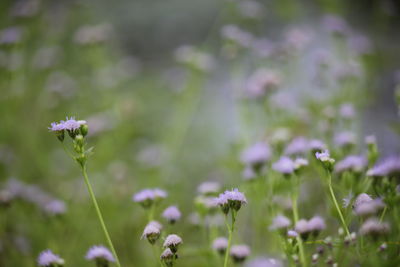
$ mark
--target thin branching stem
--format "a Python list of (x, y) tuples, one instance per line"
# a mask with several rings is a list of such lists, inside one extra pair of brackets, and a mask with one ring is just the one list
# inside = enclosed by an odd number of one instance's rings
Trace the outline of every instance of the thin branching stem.
[(103, 231), (105, 235), (107, 242), (114, 256), (116, 261), (116, 266), (121, 267), (118, 257), (108, 232), (101, 212), (99, 207), (94, 193), (88, 177), (86, 169), (86, 165), (82, 165), (82, 171), (87, 188), (92, 201), (94, 206), (99, 220)]

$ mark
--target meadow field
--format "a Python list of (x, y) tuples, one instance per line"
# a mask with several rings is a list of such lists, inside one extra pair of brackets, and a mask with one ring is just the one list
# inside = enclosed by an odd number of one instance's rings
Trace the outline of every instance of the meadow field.
[(229, 0), (211, 1), (156, 0), (152, 1), (6, 0), (0, 2), (0, 267), (114, 267), (178, 267), (389, 266), (400, 266), (400, 53), (398, 29), (400, 25), (400, 5), (397, 1), (285, 0)]

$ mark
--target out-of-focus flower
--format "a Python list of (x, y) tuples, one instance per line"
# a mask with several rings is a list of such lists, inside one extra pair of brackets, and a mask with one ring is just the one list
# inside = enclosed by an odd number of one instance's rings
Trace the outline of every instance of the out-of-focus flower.
[(156, 188), (154, 189), (145, 189), (133, 195), (133, 201), (139, 203), (145, 208), (149, 208), (151, 205), (156, 204), (163, 199), (167, 197), (167, 193), (163, 190)]
[(54, 216), (56, 215), (60, 215), (65, 214), (67, 209), (65, 204), (63, 201), (57, 200), (52, 200), (44, 206), (44, 210), (49, 214)]
[(234, 262), (239, 263), (243, 262), (250, 254), (251, 251), (250, 250), (249, 246), (245, 245), (235, 245), (231, 247), (230, 254), (232, 258), (233, 258)]
[(285, 35), (286, 43), (288, 45), (289, 49), (294, 49), (298, 51), (302, 50), (309, 44), (311, 40), (311, 36), (310, 32), (303, 29), (295, 28), (294, 29), (290, 29)]
[(388, 223), (383, 222), (379, 222), (379, 220), (375, 218), (371, 218), (369, 219), (363, 223), (359, 230), (361, 235), (367, 235), (376, 238), (382, 235), (386, 234), (390, 231), (390, 227)]
[(248, 267), (283, 267), (284, 265), (282, 261), (278, 259), (265, 257), (257, 257), (248, 262), (245, 266)]
[(18, 0), (20, 1), (15, 1), (15, 3), (11, 9), (10, 15), (16, 17), (31, 17), (35, 16), (38, 12), (40, 8), (40, 1), (38, 0)]
[(327, 227), (326, 226), (325, 222), (323, 218), (319, 216), (313, 216), (308, 222), (308, 228), (310, 232), (312, 232), (313, 235), (316, 236), (323, 230)]
[(342, 160), (337, 162), (335, 166), (335, 172), (340, 173), (342, 173), (346, 171), (350, 171), (355, 173), (359, 173), (362, 172), (367, 165), (367, 161), (365, 157), (360, 155), (350, 155), (348, 156)]
[(367, 171), (367, 176), (376, 177), (386, 177), (384, 176), (392, 177), (396, 177), (400, 176), (400, 157), (396, 156), (392, 156), (383, 160), (372, 168)]
[(167, 208), (166, 208), (162, 214), (162, 215), (169, 223), (173, 224), (181, 218), (181, 213), (177, 207), (175, 206), (171, 206)]
[(276, 162), (272, 164), (272, 168), (276, 171), (281, 173), (285, 175), (290, 175), (294, 173), (295, 168), (294, 161), (292, 160), (288, 157), (283, 156)]
[(262, 68), (255, 71), (248, 79), (245, 85), (245, 93), (247, 97), (252, 98), (258, 98), (263, 97), (269, 94), (277, 89), (281, 85), (282, 81), (281, 75), (277, 72), (272, 70)]
[(368, 195), (364, 193), (363, 193), (359, 195), (358, 195), (355, 201), (353, 206), (355, 214), (361, 216), (366, 216), (375, 215), (377, 212), (385, 207), (385, 205), (381, 199), (373, 199)]
[(1, 30), (0, 33), (0, 45), (10, 45), (18, 43), (22, 40), (23, 35), (23, 31), (20, 27), (14, 26)]
[(250, 33), (243, 30), (238, 27), (239, 26), (233, 25), (226, 25), (222, 27), (221, 32), (222, 37), (242, 47), (249, 48), (251, 45), (253, 41), (253, 37)]
[(198, 186), (197, 190), (200, 194), (207, 195), (211, 195), (216, 193), (220, 191), (221, 186), (220, 183), (213, 181), (207, 181), (202, 183)]
[(254, 168), (252, 169), (259, 170), (262, 166), (262, 165), (270, 159), (271, 155), (271, 151), (269, 145), (263, 142), (259, 142), (249, 147), (242, 152), (241, 157), (241, 161), (245, 164)]
[(51, 250), (45, 250), (39, 254), (39, 256), (37, 260), (39, 266), (43, 267), (62, 266), (64, 265), (64, 259), (63, 259), (58, 255), (54, 254)]
[(346, 35), (349, 31), (348, 25), (347, 24), (344, 19), (338, 16), (329, 14), (330, 15), (325, 15), (323, 19), (323, 25), (325, 29), (329, 32), (336, 34), (342, 35)]
[(256, 178), (257, 178), (257, 174), (252, 167), (248, 166), (246, 166), (243, 171), (242, 174), (243, 179), (247, 181), (250, 181)]
[(219, 237), (215, 239), (214, 240), (212, 244), (212, 248), (217, 251), (220, 255), (224, 255), (228, 245), (228, 241), (227, 238), (223, 237)]
[(88, 260), (94, 260), (94, 261), (102, 263), (115, 262), (114, 256), (112, 254), (107, 248), (101, 245), (97, 245), (99, 246), (92, 246), (88, 251), (85, 257)]
[(335, 144), (341, 147), (348, 147), (356, 144), (356, 137), (354, 133), (352, 132), (340, 132), (335, 135), (334, 140)]
[(345, 103), (341, 105), (339, 111), (340, 116), (345, 119), (350, 119), (354, 118), (355, 114), (354, 106), (350, 103)]
[(360, 55), (369, 54), (372, 50), (372, 46), (370, 40), (366, 36), (359, 34), (351, 34), (348, 40), (348, 45), (351, 50)]
[(283, 215), (277, 215), (273, 220), (273, 221), (270, 227), (268, 228), (271, 230), (283, 230), (285, 233), (289, 227), (291, 224), (291, 223), (290, 219)]
[(80, 27), (75, 33), (74, 37), (74, 41), (79, 44), (84, 45), (89, 45), (101, 43), (107, 40), (111, 34), (112, 28), (110, 24), (101, 24), (97, 25), (88, 25)]
[(294, 139), (286, 146), (284, 154), (288, 155), (303, 154), (307, 152), (309, 149), (309, 143), (307, 139), (303, 137), (297, 137)]
[(327, 148), (326, 144), (322, 141), (317, 139), (314, 139), (310, 140), (308, 145), (310, 150), (314, 153), (319, 152), (321, 152), (327, 149)]
[(310, 231), (308, 221), (304, 219), (301, 219), (296, 223), (295, 227), (295, 231), (305, 240), (306, 240)]
[(196, 69), (206, 72), (210, 71), (215, 67), (216, 63), (213, 57), (209, 54), (197, 50), (193, 47), (188, 45), (184, 45), (177, 48), (174, 53), (175, 58), (179, 63), (186, 64)]
[(288, 230), (287, 232), (287, 236), (290, 238), (297, 238), (298, 237), (298, 233), (294, 230)]

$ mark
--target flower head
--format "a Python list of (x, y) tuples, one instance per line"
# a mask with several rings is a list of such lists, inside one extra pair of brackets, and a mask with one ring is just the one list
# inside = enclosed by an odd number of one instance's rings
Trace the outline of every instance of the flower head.
[(400, 157), (398, 156), (392, 156), (385, 159), (379, 163), (377, 164), (372, 168), (367, 171), (367, 176), (376, 177), (386, 177), (384, 176), (393, 177), (399, 177), (400, 175)]
[(272, 223), (269, 229), (274, 230), (286, 230), (291, 224), (291, 223), (290, 219), (283, 215), (279, 215), (274, 218)]
[(167, 197), (167, 193), (160, 189), (157, 188), (153, 189), (146, 189), (142, 190), (135, 194), (134, 194), (132, 198), (134, 202), (140, 203), (144, 208), (148, 208), (154, 204), (156, 204), (161, 200)]
[(166, 208), (163, 213), (162, 215), (168, 222), (172, 224), (179, 220), (181, 217), (181, 213), (177, 207), (175, 206), (171, 206), (167, 208)]
[(64, 265), (64, 261), (60, 256), (55, 254), (50, 250), (45, 250), (39, 254), (39, 256), (37, 260), (39, 266), (44, 267), (49, 267), (53, 265), (58, 266), (62, 266)]
[(284, 153), (287, 155), (291, 155), (302, 154), (308, 151), (309, 149), (309, 143), (307, 139), (303, 137), (297, 137), (291, 141), (287, 146)]
[(101, 245), (96, 245), (98, 246), (92, 246), (88, 251), (85, 257), (88, 260), (93, 260), (101, 262), (115, 262), (114, 256), (112, 254), (107, 248)]
[(316, 236), (318, 235), (320, 231), (324, 230), (326, 227), (326, 226), (325, 222), (323, 218), (319, 216), (315, 216), (309, 220), (308, 223), (308, 228), (310, 232), (311, 232)]
[(271, 156), (271, 152), (269, 147), (267, 143), (260, 142), (251, 146), (242, 152), (241, 157), (241, 161), (245, 164), (252, 167), (257, 170), (261, 168), (263, 164), (269, 160)]
[(183, 243), (182, 239), (177, 235), (175, 234), (170, 234), (172, 235), (168, 235), (164, 242), (163, 247), (168, 248), (170, 248), (173, 253), (176, 253), (179, 245)]
[(323, 151), (325, 152), (316, 152), (315, 155), (318, 160), (322, 162), (323, 166), (328, 170), (331, 171), (333, 170), (333, 166), (335, 162), (335, 160), (334, 159), (330, 157), (330, 154), (328, 150)]
[(345, 171), (351, 171), (356, 173), (360, 173), (366, 166), (367, 165), (367, 161), (364, 156), (352, 155), (351, 155), (336, 163), (335, 168), (335, 172), (339, 173), (343, 173)]
[(242, 205), (247, 203), (247, 201), (243, 193), (239, 192), (237, 188), (234, 189), (230, 191), (225, 191), (224, 193), (220, 194), (218, 198), (215, 199), (217, 205), (221, 206), (222, 210), (226, 215), (228, 213), (230, 208), (231, 208), (237, 211), (241, 208)]
[(294, 173), (295, 168), (294, 161), (289, 158), (284, 156), (285, 157), (282, 157), (276, 162), (272, 164), (272, 168), (276, 171), (281, 173), (285, 175), (289, 175)]
[(220, 189), (221, 185), (217, 182), (211, 181), (207, 181), (205, 182), (204, 182), (198, 186), (197, 191), (201, 194), (207, 195), (217, 193)]
[(238, 263), (243, 262), (250, 254), (250, 248), (246, 245), (235, 245), (234, 247), (233, 245), (230, 251), (230, 254), (234, 261)]
[(159, 238), (161, 233), (161, 228), (157, 227), (159, 226), (151, 222), (148, 224), (147, 224), (143, 232), (142, 237), (143, 239), (145, 236), (150, 243), (150, 244), (154, 244)]
[(227, 250), (228, 242), (227, 238), (223, 237), (219, 237), (215, 239), (214, 240), (212, 244), (212, 248), (222, 255), (225, 254), (226, 248)]
[(363, 223), (359, 231), (360, 231), (360, 234), (364, 235), (368, 235), (373, 237), (376, 238), (381, 235), (383, 235), (389, 232), (390, 228), (389, 224), (387, 223), (380, 222), (379, 220), (375, 218), (370, 218), (372, 219), (369, 219)]

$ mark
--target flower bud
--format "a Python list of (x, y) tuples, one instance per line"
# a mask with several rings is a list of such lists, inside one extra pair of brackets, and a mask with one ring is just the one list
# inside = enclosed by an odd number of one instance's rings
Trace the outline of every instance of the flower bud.
[(82, 124), (80, 127), (80, 132), (82, 136), (83, 134), (83, 138), (84, 137), (88, 134), (89, 128), (87, 124)]

